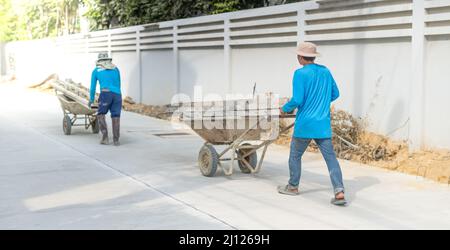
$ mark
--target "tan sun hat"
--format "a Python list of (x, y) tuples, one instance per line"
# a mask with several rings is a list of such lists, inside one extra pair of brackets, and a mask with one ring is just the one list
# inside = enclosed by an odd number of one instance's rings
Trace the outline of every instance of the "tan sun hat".
[(317, 47), (314, 43), (308, 42), (303, 42), (299, 44), (296, 51), (297, 54), (304, 57), (317, 57), (321, 55), (317, 52)]

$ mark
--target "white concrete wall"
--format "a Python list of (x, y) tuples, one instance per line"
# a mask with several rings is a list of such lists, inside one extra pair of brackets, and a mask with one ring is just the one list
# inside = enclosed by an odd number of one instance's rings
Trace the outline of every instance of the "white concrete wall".
[(143, 103), (156, 104), (164, 104), (168, 103), (168, 98), (176, 94), (177, 88), (176, 78), (174, 72), (174, 67), (173, 52), (170, 50), (163, 50), (159, 51), (146, 51), (142, 52), (142, 89)]
[(245, 95), (252, 94), (254, 85), (256, 83), (256, 89), (257, 93), (266, 93), (271, 92), (276, 93), (282, 96), (290, 96), (292, 93), (292, 80), (294, 72), (300, 66), (297, 61), (297, 57), (295, 53), (295, 43), (294, 45), (276, 46), (277, 47), (265, 46), (237, 48), (232, 50), (231, 60), (232, 90), (235, 93), (240, 93)]
[(224, 97), (228, 90), (227, 84), (225, 80), (224, 63), (224, 54), (222, 49), (208, 48), (210, 49), (183, 49), (179, 51), (179, 57), (180, 71), (179, 75), (180, 87), (180, 92), (192, 97), (194, 93), (194, 86), (201, 86), (204, 94), (217, 94)]
[(346, 110), (359, 117), (365, 118), (374, 132), (388, 134), (397, 139), (408, 138), (408, 128), (405, 124), (409, 117), (409, 88), (411, 81), (411, 43), (402, 39), (386, 39), (377, 41), (329, 43), (319, 44), (322, 55), (317, 61), (330, 68), (341, 91), (341, 97), (336, 103), (336, 108)]
[(322, 56), (316, 61), (330, 68), (341, 90), (341, 97), (336, 103), (337, 107), (367, 119), (370, 130), (396, 138), (408, 140), (415, 150), (421, 147), (450, 148), (450, 116), (446, 115), (445, 107), (449, 107), (450, 91), (448, 60), (450, 53), (450, 0), (387, 0), (312, 1), (251, 10), (130, 27), (119, 29), (81, 34), (49, 40), (13, 43), (7, 45), (5, 56), (13, 55), (16, 60), (16, 75), (26, 82), (36, 82), (55, 72), (66, 78), (72, 78), (88, 86), (97, 52), (109, 51), (122, 72), (123, 92), (136, 100), (148, 104), (168, 104), (175, 93), (179, 92), (192, 96), (196, 85), (203, 86), (203, 94), (251, 94), (255, 82), (259, 93), (271, 92), (284, 96), (291, 96), (293, 71), (299, 67), (294, 53), (298, 41), (311, 41), (317, 43)]
[(113, 52), (112, 55), (114, 62), (118, 67), (120, 71), (121, 75), (122, 89), (122, 94), (125, 96), (129, 96), (135, 100), (139, 100), (140, 93), (139, 78), (140, 71), (139, 70), (139, 62), (137, 58), (136, 52)]
[(6, 62), (5, 49), (5, 45), (7, 44), (0, 42), (0, 77), (4, 75), (6, 75)]
[(425, 117), (424, 122), (425, 132), (424, 136), (426, 145), (430, 147), (441, 148), (450, 148), (450, 74), (450, 41), (449, 37), (440, 37), (437, 39), (428, 40), (427, 47), (426, 67), (425, 80), (426, 90), (424, 94), (425, 104), (424, 110)]
[(31, 85), (36, 84), (44, 80), (49, 76), (57, 71), (57, 65), (61, 66), (61, 63), (56, 59), (58, 55), (58, 51), (55, 49), (54, 44), (51, 39), (44, 39), (44, 40), (9, 43), (6, 45), (5, 52), (7, 67), (7, 74), (15, 74), (20, 82), (27, 85)]
[(60, 78), (64, 80), (67, 79), (71, 79), (78, 83), (82, 83), (85, 87), (90, 87), (91, 74), (95, 67), (95, 59), (97, 58), (97, 54), (86, 54), (72, 53), (66, 54), (62, 52), (57, 56), (60, 57), (56, 60), (59, 62), (64, 61), (64, 63), (59, 63), (55, 66), (59, 69), (55, 72), (57, 72)]

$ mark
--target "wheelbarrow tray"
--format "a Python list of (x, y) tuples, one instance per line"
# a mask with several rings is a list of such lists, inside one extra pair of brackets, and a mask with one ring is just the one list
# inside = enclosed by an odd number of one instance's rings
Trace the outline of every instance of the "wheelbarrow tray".
[[(219, 102), (209, 102), (184, 104), (181, 110), (183, 114), (181, 120), (208, 143), (215, 145), (228, 145), (239, 139), (246, 141), (250, 141), (265, 140), (267, 133), (275, 132), (278, 123), (273, 123), (267, 124), (267, 121), (273, 120), (276, 116), (278, 109), (270, 108), (259, 109), (250, 105), (256, 104), (255, 100), (243, 99), (245, 100), (238, 100)], [(262, 120), (266, 126), (261, 126)]]
[[(249, 130), (248, 128), (252, 124), (256, 125), (258, 122), (258, 117), (243, 117), (238, 121), (234, 119), (224, 119), (213, 121), (214, 124), (220, 124), (219, 128), (214, 128), (208, 129), (207, 126), (211, 120), (184, 120), (185, 123), (190, 126), (192, 130), (207, 142), (214, 145), (227, 145), (232, 144), (236, 140), (242, 136), (241, 140), (250, 141), (254, 141), (261, 140), (263, 136), (269, 130), (261, 128), (261, 126), (255, 126), (255, 128)], [(238, 128), (238, 122), (246, 124), (244, 128)]]

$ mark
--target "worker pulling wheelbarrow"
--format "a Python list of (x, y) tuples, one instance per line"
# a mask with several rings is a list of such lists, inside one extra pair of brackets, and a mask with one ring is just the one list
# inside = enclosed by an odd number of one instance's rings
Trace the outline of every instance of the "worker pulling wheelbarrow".
[(55, 80), (51, 84), (55, 91), (60, 103), (64, 115), (63, 120), (63, 131), (65, 135), (71, 135), (73, 127), (84, 127), (86, 130), (91, 129), (92, 133), (97, 134), (99, 133), (99, 126), (96, 115), (98, 107), (97, 103), (91, 106), (90, 107), (89, 102), (86, 98), (89, 94), (87, 90), (80, 85), (75, 83), (70, 80), (65, 81)]

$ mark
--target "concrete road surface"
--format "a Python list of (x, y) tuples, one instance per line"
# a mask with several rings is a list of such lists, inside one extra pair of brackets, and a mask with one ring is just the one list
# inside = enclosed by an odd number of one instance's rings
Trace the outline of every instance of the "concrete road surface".
[(124, 113), (122, 121), (122, 147), (98, 145), (99, 137), (81, 128), (74, 128), (72, 136), (65, 136), (62, 131), (62, 114), (57, 98), (51, 95), (24, 90), (10, 85), (0, 84), (0, 229), (450, 229), (450, 187), (416, 177), (349, 162), (341, 161), (350, 204), (342, 209), (331, 205), (332, 190), (327, 170), (320, 155), (308, 153), (305, 157), (301, 189), (303, 195), (296, 197), (281, 196), (276, 191), (277, 185), (286, 184), (288, 177), (288, 148), (273, 145), (269, 150), (262, 172), (254, 176), (237, 173), (231, 177), (225, 177), (221, 172), (214, 178), (203, 177), (196, 166), (198, 152), (204, 141), (187, 130), (175, 130), (171, 123), (130, 113)]

